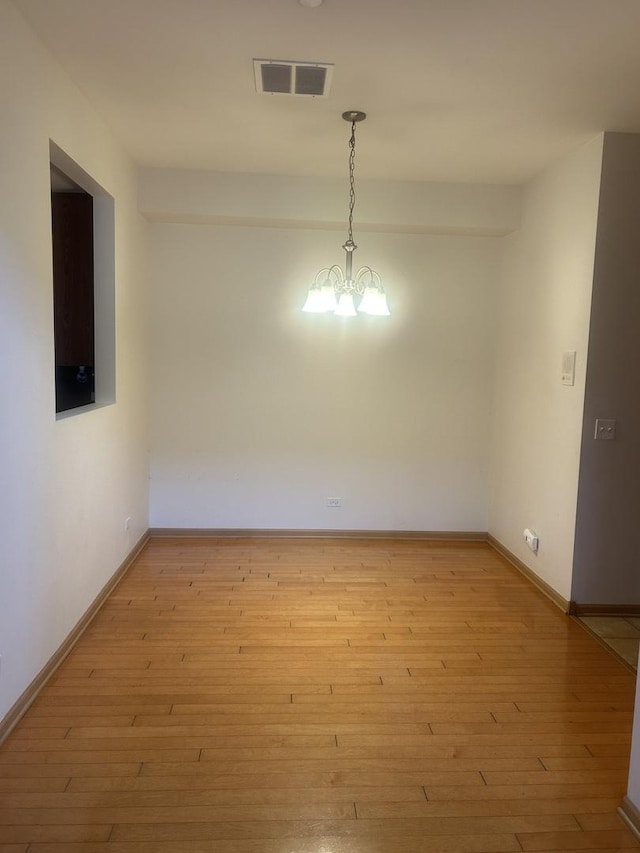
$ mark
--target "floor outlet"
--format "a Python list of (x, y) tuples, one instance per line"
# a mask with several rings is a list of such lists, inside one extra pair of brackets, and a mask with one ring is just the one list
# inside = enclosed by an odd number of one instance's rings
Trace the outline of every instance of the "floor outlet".
[(327, 507), (339, 508), (342, 507), (342, 499), (339, 497), (327, 497)]

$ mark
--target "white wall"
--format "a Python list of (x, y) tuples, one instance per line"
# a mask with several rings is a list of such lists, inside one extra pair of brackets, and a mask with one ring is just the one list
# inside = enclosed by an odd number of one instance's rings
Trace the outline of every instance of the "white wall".
[[(356, 263), (368, 263), (385, 275), (392, 317), (344, 319), (300, 312), (311, 278), (322, 265), (343, 261), (342, 234), (317, 231), (154, 223), (150, 228), (153, 266), (151, 527), (403, 530), (487, 530), (487, 462), (495, 282), (500, 246), (495, 238), (360, 234)], [(329, 495), (343, 498), (341, 510), (325, 507)]]
[[(2, 105), (2, 130), (0, 134), (0, 363), (0, 539), (2, 546), (0, 581), (0, 719), (6, 713), (58, 647), (147, 527), (147, 370), (148, 366), (146, 224), (136, 212), (136, 176), (133, 168), (96, 115), (8, 1), (0, 0), (0, 101)], [(51, 138), (116, 198), (117, 404), (55, 421), (49, 155)], [(132, 516), (132, 530), (124, 534), (124, 517)]]
[[(524, 194), (521, 230), (505, 239), (505, 255), (498, 300), (496, 364), (492, 437), (490, 533), (567, 600), (570, 596), (571, 578), (586, 361), (603, 140), (600, 135), (531, 183)], [(562, 351), (577, 351), (575, 387), (562, 386), (560, 379)], [(540, 551), (535, 557), (521, 539), (524, 527), (534, 527), (540, 538)]]

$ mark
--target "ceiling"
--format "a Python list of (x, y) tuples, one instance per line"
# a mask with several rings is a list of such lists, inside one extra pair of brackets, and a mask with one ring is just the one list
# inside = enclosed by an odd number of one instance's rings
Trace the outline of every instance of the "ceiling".
[[(342, 175), (346, 169), (348, 126), (339, 118), (344, 109), (364, 109), (370, 117), (358, 130), (358, 175), (372, 178), (513, 183), (526, 181), (568, 151), (602, 130), (640, 132), (640, 0), (327, 0), (318, 8), (304, 8), (295, 0), (13, 0), (136, 161), (149, 166), (298, 175)], [(254, 57), (335, 63), (331, 94), (327, 99), (261, 95), (255, 92), (252, 61)]]

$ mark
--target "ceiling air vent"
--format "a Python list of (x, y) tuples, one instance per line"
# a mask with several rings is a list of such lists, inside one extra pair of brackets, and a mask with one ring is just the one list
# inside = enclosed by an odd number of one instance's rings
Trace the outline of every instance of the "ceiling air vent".
[(333, 69), (333, 64), (277, 60), (253, 59), (256, 89), (259, 93), (319, 97), (328, 97)]

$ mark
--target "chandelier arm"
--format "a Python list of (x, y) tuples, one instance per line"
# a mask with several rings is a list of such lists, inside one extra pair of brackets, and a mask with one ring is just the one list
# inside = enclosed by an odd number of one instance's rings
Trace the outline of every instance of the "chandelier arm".
[(368, 274), (371, 278), (377, 284), (381, 284), (381, 278), (379, 274), (369, 266), (361, 266), (358, 270), (354, 278), (357, 280), (361, 279), (364, 275)]
[[(362, 266), (357, 272), (354, 278), (354, 285), (358, 294), (362, 295), (366, 286), (369, 284), (373, 284), (384, 294), (384, 289), (380, 275), (374, 270), (368, 266)], [(369, 280), (366, 284), (363, 280), (368, 274)]]
[(335, 264), (329, 268), (329, 272), (334, 274), (337, 280), (338, 284), (342, 284), (344, 281), (344, 275), (342, 270), (340, 266)]
[[(342, 270), (338, 265), (335, 264), (330, 267), (324, 267), (315, 275), (315, 284), (319, 284), (329, 279), (334, 285), (336, 284), (341, 285), (344, 280), (344, 276)], [(333, 275), (335, 278), (335, 283), (332, 279)]]

